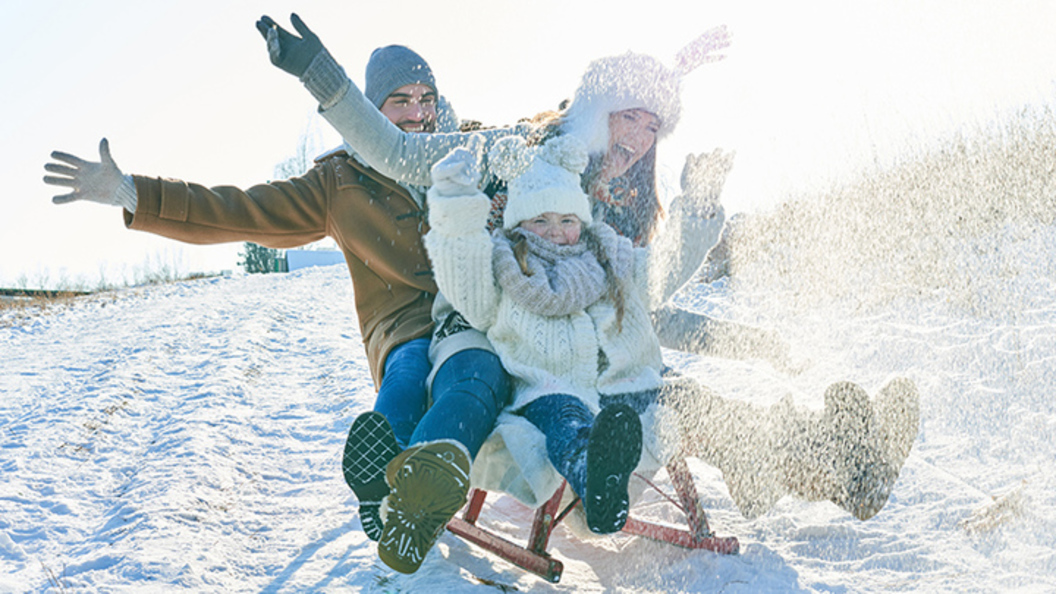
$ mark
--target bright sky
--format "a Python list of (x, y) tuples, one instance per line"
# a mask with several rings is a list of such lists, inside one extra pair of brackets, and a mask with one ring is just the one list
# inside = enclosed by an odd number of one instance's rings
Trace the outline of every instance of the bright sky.
[(124, 172), (180, 178), (206, 184), (247, 186), (270, 179), (274, 165), (291, 155), (309, 125), (323, 125), (328, 146), (339, 140), (314, 113), (314, 102), (297, 80), (272, 66), (253, 22), (264, 13), (287, 25), (289, 12), (297, 11), (358, 84), (370, 51), (381, 45), (402, 42), (422, 54), (432, 65), (440, 88), (462, 117), (501, 125), (552, 107), (572, 93), (589, 60), (630, 50), (651, 54), (670, 64), (678, 49), (714, 25), (727, 24), (734, 38), (726, 60), (691, 73), (684, 82), (682, 123), (673, 138), (659, 148), (668, 178), (675, 181), (685, 154), (723, 147), (738, 153), (723, 199), (731, 212), (760, 207), (875, 162), (887, 162), (970, 123), (985, 122), (1022, 104), (1056, 103), (1056, 3), (1036, 0), (831, 2), (798, 3), (685, 0), (622, 1), (505, 0), (366, 2), (235, 2), (184, 0), (180, 2), (0, 0), (5, 29), (0, 39), (0, 166), (5, 180), (13, 180), (0, 221), (0, 287), (113, 282), (143, 269), (167, 264), (188, 272), (234, 269), (240, 245), (199, 247), (125, 230), (119, 209), (95, 204), (51, 205), (55, 190), (41, 181), (50, 151), (61, 150), (96, 160), (98, 140), (106, 135), (116, 162)]

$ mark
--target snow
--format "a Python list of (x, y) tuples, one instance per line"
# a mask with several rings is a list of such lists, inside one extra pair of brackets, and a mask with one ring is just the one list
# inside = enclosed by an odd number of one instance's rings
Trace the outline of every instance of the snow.
[[(446, 533), (416, 576), (403, 576), (382, 566), (360, 528), (355, 499), (340, 476), (339, 457), (351, 419), (371, 406), (374, 394), (354, 312), (351, 285), (343, 266), (299, 270), (288, 274), (224, 277), (116, 291), (52, 305), (0, 311), (0, 592), (302, 592), (413, 591), (740, 592), (1050, 592), (1056, 589), (1056, 324), (1056, 293), (1048, 263), (1056, 254), (1056, 228), (1020, 233), (1003, 256), (1018, 263), (1018, 273), (1001, 281), (1015, 298), (1015, 316), (967, 309), (937, 292), (908, 295), (866, 308), (837, 298), (808, 308), (775, 308), (775, 295), (723, 283), (694, 285), (678, 296), (681, 304), (713, 315), (774, 328), (787, 340), (804, 371), (792, 374), (759, 360), (730, 360), (667, 352), (668, 362), (726, 395), (766, 404), (789, 394), (802, 406), (819, 407), (824, 386), (841, 379), (854, 380), (873, 393), (894, 374), (911, 377), (922, 392), (922, 430), (887, 506), (870, 521), (860, 522), (831, 504), (784, 499), (768, 514), (750, 522), (737, 513), (716, 470), (690, 461), (714, 530), (740, 538), (741, 554), (725, 557), (621, 535), (583, 540), (559, 526), (549, 550), (566, 565), (561, 584), (550, 584)], [(516, 541), (525, 538), (532, 513), (507, 496), (491, 495), (481, 522)], [(661, 513), (653, 496), (644, 513)]]

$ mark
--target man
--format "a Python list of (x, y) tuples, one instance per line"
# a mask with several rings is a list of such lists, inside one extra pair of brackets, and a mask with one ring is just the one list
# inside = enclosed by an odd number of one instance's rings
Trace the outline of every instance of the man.
[[(45, 183), (72, 188), (72, 192), (52, 199), (57, 205), (82, 200), (122, 206), (127, 227), (193, 243), (249, 241), (276, 248), (290, 248), (331, 236), (343, 250), (353, 283), (357, 313), (373, 379), (379, 391), (373, 411), (359, 416), (348, 433), (344, 459), (344, 477), (358, 497), (364, 532), (379, 543), (379, 556), (398, 571), (413, 572), (436, 538), (435, 530), (394, 520), (386, 531), (380, 520), (380, 501), (390, 494), (389, 484), (401, 484), (392, 493), (389, 518), (399, 520), (404, 513), (433, 513), (437, 505), (452, 516), (466, 500), (469, 463), (491, 430), (509, 394), (508, 380), (494, 353), (472, 348), (446, 361), (432, 378), (430, 403), (428, 351), (433, 325), (430, 311), (437, 291), (421, 236), (426, 232), (424, 193), (418, 188), (397, 183), (362, 163), (347, 146), (322, 156), (307, 174), (242, 190), (228, 186), (207, 187), (182, 181), (124, 175), (111, 157), (106, 138), (100, 143), (100, 162), (91, 162), (59, 151), (51, 154), (59, 163), (47, 163)], [(393, 124), (408, 132), (442, 131), (454, 117), (443, 106), (429, 65), (417, 54), (404, 46), (386, 46), (373, 52), (366, 70), (366, 95)], [(423, 544), (418, 547), (397, 546), (408, 539)]]

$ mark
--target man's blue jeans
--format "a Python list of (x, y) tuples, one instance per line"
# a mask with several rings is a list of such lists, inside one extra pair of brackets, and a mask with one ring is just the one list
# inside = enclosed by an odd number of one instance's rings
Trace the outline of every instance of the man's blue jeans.
[(510, 380), (497, 355), (483, 349), (468, 349), (455, 354), (446, 360), (437, 372), (432, 383), (432, 405), (426, 413), (411, 437), (410, 443), (415, 444), (440, 439), (454, 439), (466, 446), (471, 457), (475, 456), (494, 428), (498, 414), (509, 402), (511, 387)]
[(401, 447), (441, 439), (454, 439), (464, 445), (474, 457), (494, 427), (498, 414), (507, 403), (510, 395), (510, 381), (498, 357), (489, 351), (478, 349), (460, 351), (446, 360), (433, 378), (431, 406), (425, 383), (431, 368), (428, 357), (429, 338), (420, 338), (402, 344), (390, 351), (385, 364), (385, 374), (373, 409), (384, 415), (392, 427)]
[(406, 447), (413, 432), (428, 409), (428, 395), (426, 387), (426, 380), (431, 369), (431, 365), (428, 358), (429, 338), (419, 338), (401, 344), (392, 349), (387, 356), (384, 367), (385, 371), (373, 409), (382, 414), (389, 422), (396, 436), (397, 441), (402, 447)]

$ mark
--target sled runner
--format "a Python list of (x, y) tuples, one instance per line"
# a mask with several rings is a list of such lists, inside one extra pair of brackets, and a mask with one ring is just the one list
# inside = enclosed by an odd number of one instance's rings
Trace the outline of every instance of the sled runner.
[[(457, 517), (448, 522), (447, 529), (458, 536), (489, 551), (508, 561), (553, 583), (559, 582), (563, 569), (563, 562), (550, 556), (546, 551), (552, 530), (580, 503), (578, 497), (563, 510), (559, 509), (565, 486), (563, 482), (553, 496), (536, 511), (527, 545), (521, 546), (480, 527), (476, 523), (487, 495), (486, 491), (474, 488), (462, 517)], [(636, 474), (637, 479), (643, 480), (684, 513), (687, 529), (629, 517), (622, 531), (629, 534), (637, 535), (691, 549), (703, 549), (722, 554), (737, 554), (740, 542), (734, 537), (718, 537), (711, 531), (686, 462), (681, 459), (666, 466), (677, 496), (677, 500), (662, 491), (646, 479)]]

